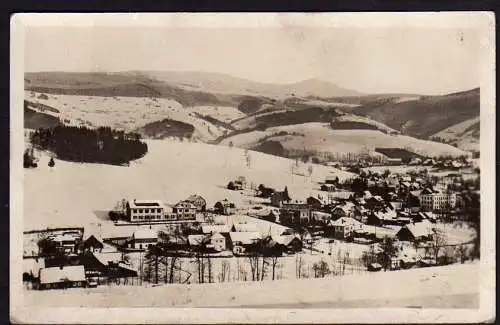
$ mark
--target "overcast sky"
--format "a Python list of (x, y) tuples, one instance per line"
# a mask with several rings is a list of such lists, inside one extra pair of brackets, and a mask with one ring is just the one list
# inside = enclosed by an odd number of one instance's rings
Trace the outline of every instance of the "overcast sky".
[(478, 35), (475, 30), (404, 28), (377, 29), (309, 28), (167, 28), (151, 27), (145, 28), (107, 27), (92, 28), (86, 27), (31, 27), (26, 30), (25, 67), (27, 72), (44, 71), (100, 71), (109, 72), (134, 70), (193, 71), (219, 72), (257, 81), (276, 83), (289, 83), (311, 78), (326, 80), (344, 87), (368, 93), (399, 92), (438, 94), (471, 89), (479, 86), (479, 58), (480, 52)]

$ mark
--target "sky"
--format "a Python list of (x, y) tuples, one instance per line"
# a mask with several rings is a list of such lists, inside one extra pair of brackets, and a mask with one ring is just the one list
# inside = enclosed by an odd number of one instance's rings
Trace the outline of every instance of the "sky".
[(387, 28), (289, 27), (241, 28), (104, 27), (40, 27), (27, 27), (25, 37), (25, 72), (48, 71), (89, 71), (112, 72), (136, 70), (175, 71), (200, 71), (225, 73), (237, 77), (268, 83), (290, 83), (313, 78), (332, 82), (342, 87), (368, 93), (400, 93), (441, 94), (471, 89), (480, 86), (479, 63), (480, 58), (479, 35), (474, 29), (445, 29), (414, 27), (410, 28)]

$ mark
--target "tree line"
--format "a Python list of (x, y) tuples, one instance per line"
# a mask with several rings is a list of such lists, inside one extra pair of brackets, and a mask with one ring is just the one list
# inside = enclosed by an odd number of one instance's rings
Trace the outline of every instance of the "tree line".
[(117, 165), (127, 164), (131, 161), (143, 157), (147, 152), (148, 148), (146, 143), (140, 141), (140, 135), (133, 133), (126, 133), (122, 131), (113, 130), (109, 127), (100, 127), (96, 129), (92, 129), (81, 126), (65, 126), (61, 125), (53, 128), (43, 129), (39, 129), (33, 132), (30, 137), (31, 142), (37, 149), (51, 151), (61, 160), (92, 163), (101, 163)]

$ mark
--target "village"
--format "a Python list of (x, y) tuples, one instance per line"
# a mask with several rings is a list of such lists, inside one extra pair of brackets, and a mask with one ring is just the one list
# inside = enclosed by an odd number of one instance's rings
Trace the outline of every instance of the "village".
[[(96, 287), (102, 285), (154, 285), (170, 283), (201, 283), (276, 280), (294, 278), (312, 278), (443, 265), (468, 262), (479, 258), (479, 172), (470, 158), (414, 159), (403, 166), (401, 161), (391, 162), (386, 166), (357, 166), (359, 173), (354, 177), (341, 182), (337, 176), (328, 176), (318, 186), (314, 195), (302, 197), (288, 190), (286, 185), (278, 189), (255, 183), (243, 176), (227, 180), (226, 191), (240, 193), (247, 203), (239, 206), (224, 196), (214, 204), (208, 204), (202, 193), (194, 194), (176, 203), (168, 204), (157, 198), (117, 198), (117, 204), (102, 218), (119, 232), (107, 234), (81, 228), (61, 228), (29, 231), (24, 233), (23, 281), (28, 289), (49, 289), (75, 287)], [(338, 169), (354, 167), (346, 163), (334, 163)]]

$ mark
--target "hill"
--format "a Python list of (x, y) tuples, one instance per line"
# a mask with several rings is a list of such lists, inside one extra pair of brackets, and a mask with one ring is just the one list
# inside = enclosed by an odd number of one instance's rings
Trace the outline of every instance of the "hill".
[[(366, 154), (377, 156), (374, 148), (398, 148), (403, 149), (407, 148), (411, 151), (424, 156), (430, 156), (451, 155), (456, 156), (465, 154), (465, 152), (450, 145), (431, 141), (418, 139), (408, 136), (396, 134), (390, 134), (373, 129), (332, 129), (329, 123), (304, 123), (275, 127), (271, 127), (264, 130), (254, 130), (247, 132), (237, 132), (221, 140), (221, 144), (229, 145), (231, 143), (236, 147), (260, 149), (266, 148), (266, 150), (274, 148), (277, 150), (274, 154), (288, 151), (290, 155), (299, 154), (303, 152), (312, 153), (320, 158), (326, 154), (333, 156), (340, 157), (352, 154)], [(271, 141), (280, 142), (283, 149), (275, 143), (262, 143)]]
[(288, 84), (275, 84), (258, 82), (234, 77), (226, 74), (209, 72), (179, 71), (146, 71), (144, 72), (131, 72), (141, 76), (145, 76), (169, 83), (184, 89), (189, 90), (205, 91), (210, 93), (235, 94), (283, 98), (297, 96), (301, 97), (310, 96), (326, 97), (357, 96), (362, 95), (360, 92), (344, 88), (332, 83), (316, 79), (310, 79)]
[(427, 138), (447, 128), (470, 119), (477, 118), (480, 113), (480, 107), (479, 103), (480, 95), (480, 90), (477, 88), (468, 91), (439, 96), (421, 96), (417, 99), (403, 100), (399, 97), (386, 97), (367, 102), (358, 107), (353, 109), (352, 113), (359, 115), (366, 116), (382, 123), (405, 134), (422, 138)]
[(432, 138), (442, 142), (449, 143), (455, 145), (459, 148), (465, 150), (479, 151), (480, 125), (480, 119), (481, 118), (477, 117), (469, 120), (467, 120), (447, 128), (433, 135), (432, 134)]

